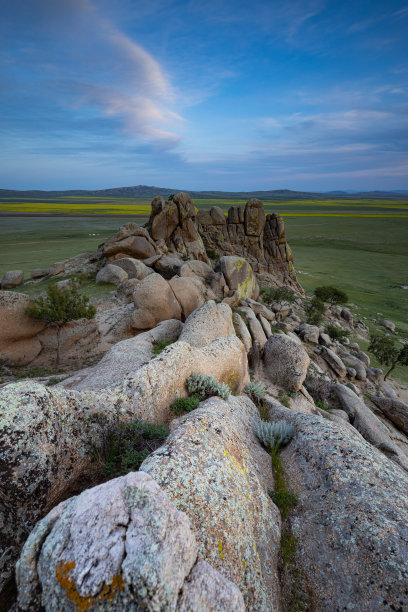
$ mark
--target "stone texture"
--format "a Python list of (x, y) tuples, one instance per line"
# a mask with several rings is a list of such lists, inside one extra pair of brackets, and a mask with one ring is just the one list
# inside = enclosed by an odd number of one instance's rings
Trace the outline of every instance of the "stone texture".
[(126, 340), (117, 343), (106, 353), (98, 364), (81, 372), (76, 372), (74, 376), (63, 381), (60, 385), (66, 388), (80, 390), (91, 390), (96, 391), (106, 388), (113, 388), (121, 384), (124, 378), (152, 358), (153, 345), (157, 340), (176, 341), (180, 335), (183, 325), (180, 321), (172, 319), (160, 323), (153, 329)]
[(290, 286), (303, 293), (302, 289), (297, 281), (293, 263), (293, 254), (286, 240), (284, 221), (278, 214), (265, 215), (262, 203), (255, 198), (247, 202), (245, 208), (234, 206), (229, 209), (225, 224), (214, 222), (213, 216), (206, 211), (200, 211), (198, 215), (198, 227), (206, 247), (213, 249), (222, 256), (239, 255), (248, 260), (255, 272), (265, 272), (271, 274), (278, 283)]
[(198, 409), (181, 418), (164, 445), (145, 460), (140, 468), (151, 475), (166, 491), (179, 510), (186, 512), (192, 523), (197, 539), (199, 560), (204, 560), (237, 585), (242, 593), (247, 610), (268, 612), (280, 609), (279, 585), (276, 566), (280, 535), (280, 514), (265, 492), (271, 483), (270, 457), (260, 446), (253, 432), (253, 427), (260, 419), (258, 410), (247, 397), (231, 397), (227, 403), (219, 398), (212, 398), (200, 404)]
[(267, 340), (267, 337), (262, 326), (260, 322), (251, 308), (247, 307), (242, 307), (238, 310), (245, 315), (249, 328), (253, 343), (258, 342), (261, 350), (262, 350)]
[(396, 398), (383, 397), (374, 395), (370, 398), (376, 406), (384, 413), (384, 415), (402, 431), (408, 435), (408, 405)]
[[(123, 611), (133, 609), (165, 610), (188, 609), (188, 593), (194, 602), (198, 587), (202, 587), (202, 600), (210, 605), (201, 609), (210, 610), (221, 600), (218, 591), (226, 590), (226, 609), (232, 610), (233, 601), (239, 604), (238, 609), (244, 610), (242, 597), (239, 590), (210, 566), (195, 565), (197, 557), (197, 544), (186, 514), (177, 510), (166, 494), (151, 477), (142, 472), (129, 474), (85, 491), (79, 496), (62, 503), (38, 523), (25, 545), (17, 567), (18, 603), (21, 610), (39, 609), (42, 605), (46, 611), (83, 609)], [(187, 592), (180, 606), (178, 601), (187, 578)], [(213, 576), (217, 589), (209, 583), (209, 576)]]
[(157, 254), (157, 249), (155, 243), (150, 237), (146, 229), (141, 227), (134, 223), (128, 223), (120, 228), (118, 232), (104, 243), (103, 248), (103, 254), (110, 260), (114, 260), (116, 256), (125, 257), (132, 257), (138, 259), (147, 259)]
[(359, 359), (355, 356), (346, 352), (342, 354), (342, 360), (346, 365), (352, 367), (356, 372), (356, 379), (364, 382), (367, 377), (367, 372), (365, 364)]
[[(72, 357), (77, 356), (79, 351), (83, 353), (95, 345), (99, 339), (98, 325), (95, 319), (90, 320), (86, 319), (80, 319), (67, 322), (61, 330), (60, 335), (61, 364), (69, 363)], [(57, 350), (57, 330), (56, 326), (51, 326), (38, 333), (37, 337), (41, 344), (41, 352), (35, 359), (35, 365), (44, 365), (54, 360)]]
[(392, 322), (388, 320), (382, 320), (381, 323), (381, 325), (390, 331), (393, 332), (395, 331), (395, 324)]
[(50, 276), (54, 276), (60, 274), (62, 274), (65, 270), (66, 266), (65, 262), (56, 262), (50, 266), (49, 270), (49, 274)]
[(333, 423), (319, 416), (297, 413), (269, 401), (271, 420), (285, 420), (293, 424), (296, 430), (292, 442), (280, 453), (286, 477), (299, 501), (291, 514), (290, 525), (294, 534), (298, 539), (293, 566), (303, 578), (306, 592), (310, 594), (309, 609), (324, 611), (378, 611), (405, 610), (408, 606), (408, 593), (406, 587), (406, 577), (408, 573), (408, 476), (344, 423)]
[(338, 355), (333, 351), (327, 347), (323, 346), (320, 353), (321, 357), (325, 360), (336, 374), (338, 377), (344, 378), (347, 374), (347, 369), (346, 367)]
[(259, 288), (253, 271), (249, 263), (243, 258), (236, 256), (225, 256), (220, 258), (216, 265), (215, 270), (223, 275), (230, 291), (237, 291), (240, 299), (252, 298), (256, 299), (259, 294)]
[(189, 315), (203, 304), (206, 299), (206, 290), (204, 286), (198, 278), (192, 278), (175, 276), (169, 280), (169, 284), (181, 308), (183, 320), (190, 316)]
[(242, 305), (249, 306), (254, 313), (258, 315), (262, 315), (267, 321), (275, 321), (275, 313), (264, 305), (254, 300), (248, 298), (243, 301)]
[(264, 347), (263, 360), (263, 367), (265, 376), (274, 384), (288, 391), (295, 392), (299, 391), (306, 377), (308, 368), (310, 364), (310, 359), (303, 347), (295, 343), (292, 339), (280, 334), (274, 334), (269, 338)]
[(42, 346), (36, 335), (45, 328), (45, 324), (25, 315), (26, 308), (33, 303), (28, 295), (15, 292), (5, 291), (0, 291), (0, 359), (5, 361), (12, 365), (27, 365), (40, 353)]
[(45, 269), (37, 268), (31, 271), (31, 278), (35, 280), (38, 279), (42, 278), (48, 275), (48, 269)]
[(230, 307), (224, 304), (216, 304), (211, 300), (204, 303), (203, 305), (192, 312), (185, 322), (184, 326), (179, 339), (190, 344), (191, 346), (200, 347), (204, 346), (219, 338), (235, 335), (235, 332), (232, 321), (232, 313)]
[(163, 274), (167, 279), (171, 276), (180, 275), (180, 270), (184, 264), (183, 260), (173, 256), (163, 255), (154, 265), (154, 269), (159, 273)]
[(226, 294), (229, 290), (223, 275), (219, 272), (215, 272), (211, 267), (204, 262), (196, 260), (185, 262), (180, 271), (180, 277), (191, 277), (200, 279), (204, 284), (212, 290), (217, 298), (223, 299)]
[(251, 348), (252, 344), (252, 340), (251, 335), (244, 321), (240, 315), (237, 312), (233, 312), (232, 318), (236, 334), (243, 343), (247, 354)]
[(141, 330), (154, 328), (161, 321), (172, 319), (181, 319), (181, 307), (174, 294), (168, 282), (160, 274), (154, 273), (142, 279), (134, 289), (133, 298), (135, 309), (130, 322), (132, 328)]
[(207, 562), (203, 561), (197, 563), (193, 568), (189, 576), (183, 586), (183, 590), (178, 603), (178, 612), (245, 612), (245, 606), (242, 595), (234, 583), (227, 579), (213, 568)]
[(24, 272), (20, 270), (13, 270), (11, 271), (7, 271), (4, 275), (1, 281), (1, 288), (2, 290), (15, 288), (23, 283), (24, 277)]
[(404, 453), (397, 447), (391, 439), (388, 430), (385, 426), (378, 418), (351, 389), (341, 384), (334, 384), (333, 389), (342, 407), (347, 413), (353, 425), (370, 444), (377, 448), (389, 458), (404, 469), (408, 471), (408, 459)]
[(258, 318), (262, 326), (264, 332), (267, 338), (268, 338), (272, 335), (272, 331), (270, 323), (261, 313), (260, 315), (259, 313)]
[(96, 284), (103, 282), (119, 285), (128, 279), (128, 273), (122, 268), (112, 264), (109, 264), (100, 269), (96, 276)]
[(138, 285), (139, 281), (138, 279), (133, 278), (124, 281), (124, 282), (117, 286), (117, 289), (115, 294), (117, 298), (124, 301), (128, 303), (133, 302), (133, 294), (135, 289)]
[(127, 274), (129, 279), (134, 279), (141, 280), (153, 272), (153, 271), (142, 262), (134, 258), (125, 257), (120, 259), (116, 260), (114, 265), (118, 267), (123, 269)]
[(299, 329), (299, 334), (302, 339), (306, 342), (317, 345), (319, 342), (320, 332), (319, 327), (313, 325), (305, 324), (307, 323), (302, 323)]

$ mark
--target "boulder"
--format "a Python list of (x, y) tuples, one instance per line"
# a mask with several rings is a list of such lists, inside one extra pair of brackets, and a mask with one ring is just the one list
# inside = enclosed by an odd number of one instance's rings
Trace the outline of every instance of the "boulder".
[(198, 278), (191, 278), (187, 277), (181, 278), (177, 276), (174, 276), (170, 279), (169, 284), (181, 308), (183, 320), (190, 316), (189, 315), (203, 304), (206, 300), (205, 294), (206, 292), (204, 286)]
[(237, 312), (233, 312), (232, 318), (236, 334), (243, 343), (247, 354), (251, 348), (252, 344), (252, 340), (251, 335), (244, 321), (240, 315)]
[(253, 432), (254, 427), (260, 419), (258, 410), (247, 397), (230, 397), (227, 403), (219, 398), (211, 398), (201, 403), (197, 409), (181, 418), (164, 445), (143, 462), (141, 469), (151, 475), (165, 490), (178, 509), (186, 513), (191, 520), (198, 542), (199, 558), (207, 562), (238, 586), (244, 598), (246, 609), (254, 611), (280, 610), (280, 592), (277, 574), (277, 556), (280, 538), (280, 514), (266, 493), (268, 487), (272, 488), (272, 475), (269, 455), (262, 449)]
[(245, 315), (248, 324), (252, 339), (253, 343), (258, 342), (261, 350), (262, 350), (267, 340), (267, 337), (262, 326), (260, 322), (256, 317), (254, 313), (251, 308), (247, 307), (242, 307), (238, 310)]
[[(18, 603), (20, 611), (44, 608), (46, 612), (73, 608), (73, 601), (77, 609), (120, 610), (140, 609), (161, 610), (189, 610), (189, 600), (195, 601), (201, 586), (201, 600), (208, 603), (204, 610), (216, 609), (223, 602), (227, 610), (244, 610), (244, 603), (238, 588), (207, 564), (197, 563), (197, 543), (186, 514), (177, 510), (167, 495), (150, 476), (142, 472), (128, 474), (85, 491), (80, 495), (61, 503), (37, 524), (25, 545), (17, 566)], [(209, 580), (210, 576), (214, 578), (218, 588)], [(180, 601), (180, 595), (186, 585), (187, 589)]]
[(393, 399), (398, 399), (398, 396), (394, 389), (387, 383), (387, 382), (384, 381), (380, 382), (380, 388), (385, 397), (387, 397)]
[(266, 401), (271, 420), (284, 420), (296, 427), (292, 442), (280, 454), (286, 479), (299, 501), (290, 515), (290, 526), (297, 543), (291, 565), (294, 578), (293, 591), (290, 587), (290, 575), (283, 576), (284, 609), (288, 609), (290, 594), (305, 592), (308, 601), (303, 608), (322, 611), (353, 610), (365, 611), (384, 610), (403, 610), (408, 607), (408, 595), (405, 578), (408, 573), (408, 533), (406, 527), (408, 520), (408, 476), (345, 423), (334, 423), (320, 416), (304, 414), (286, 409), (274, 402)]
[(49, 271), (50, 270), (46, 269), (37, 268), (31, 271), (31, 278), (34, 280), (38, 279), (43, 278), (48, 275)]
[(172, 319), (181, 319), (181, 307), (174, 294), (168, 282), (160, 275), (156, 273), (152, 273), (140, 281), (136, 286), (133, 295), (133, 300), (135, 305), (135, 309), (130, 322), (132, 328), (141, 330), (154, 328), (161, 321)]
[(346, 367), (340, 358), (335, 352), (330, 349), (326, 347), (322, 346), (321, 352), (321, 356), (329, 365), (336, 374), (338, 376), (342, 378), (346, 377), (347, 371)]
[(353, 322), (353, 316), (349, 309), (345, 308), (342, 308), (340, 315), (345, 321), (351, 325)]
[(325, 333), (320, 333), (319, 336), (319, 344), (320, 344), (325, 347), (329, 348), (332, 344), (332, 343), (331, 339), (329, 335)]
[(117, 298), (122, 300), (128, 303), (133, 301), (133, 294), (139, 282), (139, 280), (135, 278), (130, 279), (126, 280), (116, 287), (117, 289), (115, 294)]
[(0, 291), (0, 318), (1, 322), (0, 331), (0, 360), (4, 360), (11, 365), (27, 365), (40, 353), (42, 346), (36, 335), (45, 328), (45, 323), (36, 320), (26, 315), (25, 311), (28, 306), (32, 304), (32, 300), (28, 295), (15, 292), (5, 291)]
[(224, 304), (216, 304), (211, 300), (206, 302), (200, 307), (193, 311), (188, 317), (185, 323), (179, 339), (190, 344), (191, 346), (200, 347), (204, 346), (219, 338), (235, 335), (235, 332), (232, 321), (232, 313), (230, 307)]
[(23, 283), (24, 279), (24, 272), (20, 270), (13, 270), (11, 271), (7, 271), (4, 275), (1, 281), (1, 288), (2, 290), (15, 288)]
[(216, 206), (214, 206), (210, 209), (209, 213), (212, 221), (212, 224), (217, 225), (225, 225), (226, 223), (226, 219), (223, 211), (220, 207)]
[(306, 342), (317, 345), (319, 343), (320, 331), (318, 326), (310, 325), (305, 323), (301, 323), (299, 330), (300, 330), (299, 334), (302, 339)]
[(370, 361), (370, 357), (364, 352), (359, 350), (356, 354), (357, 358), (361, 360), (365, 366), (369, 367), (371, 362)]
[(163, 274), (165, 278), (168, 278), (176, 275), (180, 275), (180, 270), (184, 264), (183, 260), (176, 257), (172, 257), (167, 255), (163, 255), (154, 265), (154, 268), (158, 273)]
[(271, 322), (275, 320), (275, 313), (263, 304), (254, 300), (248, 298), (243, 301), (242, 305), (250, 307), (254, 313), (258, 315), (262, 315), (265, 319)]
[(346, 411), (353, 425), (369, 443), (380, 450), (390, 459), (406, 470), (408, 471), (408, 458), (404, 454), (393, 442), (386, 427), (352, 390), (341, 384), (334, 384), (333, 390), (341, 404), (342, 408)]
[(223, 299), (229, 290), (227, 286), (223, 275), (219, 272), (215, 272), (209, 265), (202, 261), (192, 260), (184, 263), (180, 271), (180, 277), (191, 277), (200, 279), (204, 284), (212, 290), (217, 298)]
[(235, 256), (225, 256), (220, 258), (215, 267), (215, 271), (222, 273), (231, 292), (232, 291), (237, 290), (240, 299), (252, 298), (255, 299), (259, 296), (259, 288), (253, 271), (249, 263), (243, 258)]
[(150, 237), (148, 232), (145, 228), (141, 227), (134, 223), (128, 223), (120, 228), (119, 232), (108, 239), (103, 246), (103, 253), (105, 257), (112, 259), (120, 254), (120, 258), (129, 256), (138, 259), (146, 259), (158, 254), (154, 241)]
[[(72, 357), (77, 356), (96, 344), (99, 339), (99, 330), (97, 322), (94, 319), (90, 320), (84, 318), (78, 320), (70, 321), (63, 326), (60, 333), (60, 343), (61, 363), (69, 363)], [(45, 365), (55, 358), (57, 350), (57, 326), (50, 326), (39, 333), (37, 337), (41, 344), (41, 353), (35, 360), (36, 365)]]
[(392, 322), (388, 320), (382, 320), (381, 323), (382, 326), (388, 330), (392, 332), (396, 331), (395, 330), (395, 324)]
[(374, 395), (370, 397), (373, 402), (396, 427), (408, 435), (408, 405), (396, 398), (383, 397)]
[(368, 379), (376, 384), (380, 383), (383, 373), (382, 369), (378, 368), (375, 368), (369, 367), (366, 369), (367, 377)]
[(367, 372), (365, 364), (359, 359), (353, 355), (346, 353), (342, 357), (342, 361), (348, 366), (352, 367), (356, 372), (356, 379), (361, 381), (365, 381), (367, 377)]
[(129, 279), (134, 279), (141, 280), (153, 272), (153, 271), (142, 262), (134, 258), (125, 257), (114, 261), (116, 262), (113, 264), (117, 267), (122, 268), (126, 272)]
[(181, 332), (183, 325), (180, 321), (171, 319), (160, 323), (153, 329), (117, 343), (106, 353), (98, 364), (81, 372), (76, 372), (74, 376), (62, 381), (61, 386), (72, 389), (97, 391), (106, 388), (113, 388), (121, 384), (124, 378), (151, 359), (154, 344), (158, 339), (173, 342), (177, 340)]
[(262, 326), (264, 332), (267, 338), (268, 338), (272, 335), (272, 331), (270, 322), (261, 314), (260, 315), (259, 313), (258, 318)]
[(255, 198), (251, 198), (248, 202), (245, 208), (244, 213), (244, 219), (245, 231), (246, 235), (251, 236), (258, 236), (262, 235), (266, 221), (266, 217), (262, 202)]
[(49, 275), (51, 276), (55, 276), (63, 273), (65, 270), (66, 265), (65, 262), (55, 262), (55, 263), (51, 265), (48, 271)]
[(288, 391), (295, 392), (299, 391), (306, 377), (310, 363), (310, 359), (303, 347), (295, 343), (292, 339), (280, 334), (274, 334), (269, 338), (264, 347), (263, 360), (263, 367), (265, 376), (274, 384)]
[(112, 264), (109, 264), (99, 270), (96, 276), (96, 284), (103, 282), (119, 285), (128, 279), (128, 273), (122, 268)]

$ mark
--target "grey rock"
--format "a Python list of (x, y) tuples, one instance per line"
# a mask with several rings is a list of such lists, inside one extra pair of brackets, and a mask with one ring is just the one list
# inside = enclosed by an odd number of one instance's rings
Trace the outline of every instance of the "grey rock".
[(295, 392), (299, 391), (306, 377), (308, 368), (310, 363), (310, 359), (303, 347), (295, 343), (292, 339), (280, 334), (274, 334), (269, 338), (264, 347), (263, 362), (263, 366), (265, 375), (271, 382), (288, 391)]
[(370, 397), (374, 403), (384, 414), (384, 415), (402, 431), (408, 435), (408, 405), (401, 401), (395, 398), (386, 398), (374, 395)]
[(133, 299), (135, 306), (135, 310), (131, 318), (130, 324), (135, 329), (141, 330), (154, 328), (161, 321), (172, 319), (181, 319), (182, 314), (181, 307), (174, 294), (168, 282), (160, 275), (156, 273), (153, 273), (141, 280), (135, 288), (133, 295)]
[(317, 345), (319, 343), (320, 329), (316, 326), (306, 324), (302, 323), (300, 327), (300, 331), (299, 336), (306, 342)]
[(383, 373), (382, 369), (378, 368), (368, 367), (366, 370), (367, 376), (369, 380), (375, 383), (379, 383), (381, 380)]
[(365, 381), (367, 377), (367, 370), (365, 364), (359, 359), (355, 356), (348, 353), (344, 354), (343, 352), (342, 356), (342, 360), (346, 365), (352, 367), (356, 372), (355, 378), (360, 381)]
[(248, 298), (243, 301), (242, 306), (249, 306), (255, 314), (259, 315), (260, 314), (267, 320), (270, 322), (275, 320), (275, 313), (264, 305), (254, 300)]
[(183, 320), (187, 318), (190, 314), (202, 305), (206, 301), (207, 293), (206, 289), (202, 282), (197, 278), (173, 276), (169, 281), (169, 285), (181, 307)]
[(319, 344), (324, 346), (325, 347), (330, 348), (332, 344), (332, 342), (329, 335), (325, 333), (320, 333), (319, 336)]
[(252, 339), (249, 331), (244, 321), (240, 315), (236, 312), (233, 312), (232, 318), (236, 334), (243, 343), (247, 354), (251, 348), (252, 344)]
[(352, 324), (353, 320), (353, 316), (350, 311), (350, 310), (346, 308), (342, 308), (340, 315), (347, 323)]
[(381, 323), (381, 325), (390, 331), (393, 332), (395, 331), (395, 324), (392, 322), (388, 320), (382, 320)]
[(178, 612), (245, 612), (245, 606), (242, 595), (236, 585), (227, 579), (213, 568), (206, 561), (201, 561), (194, 566), (183, 586), (183, 590), (178, 603)]
[(217, 298), (223, 299), (229, 290), (226, 284), (223, 274), (219, 272), (215, 272), (209, 265), (202, 261), (196, 260), (185, 262), (180, 271), (180, 277), (191, 277), (200, 279), (204, 284), (212, 290)]
[(351, 367), (347, 368), (347, 375), (350, 379), (354, 380), (357, 374), (356, 370), (353, 368), (349, 368)]
[[(154, 264), (154, 268), (158, 273), (162, 273), (170, 276), (179, 275), (182, 268), (184, 264), (183, 260), (182, 260), (177, 257), (165, 255)], [(165, 277), (168, 278), (168, 276)]]
[(55, 262), (55, 263), (51, 265), (48, 272), (50, 276), (54, 276), (63, 273), (65, 270), (66, 266), (65, 262)]
[(1, 281), (1, 290), (10, 289), (16, 287), (22, 284), (24, 280), (24, 272), (20, 270), (12, 270), (6, 272), (3, 277)]
[(135, 277), (130, 279), (126, 280), (116, 287), (117, 289), (115, 294), (117, 298), (126, 302), (129, 303), (133, 301), (133, 295), (134, 291), (137, 286), (139, 281)]
[(259, 313), (258, 318), (262, 326), (264, 332), (267, 338), (268, 338), (272, 335), (272, 331), (270, 323), (261, 313), (260, 315)]
[(254, 342), (258, 342), (262, 350), (267, 340), (267, 338), (263, 328), (260, 322), (259, 322), (251, 308), (247, 307), (241, 307), (240, 309), (245, 315), (247, 319), (253, 343)]
[(205, 346), (213, 341), (217, 338), (235, 335), (235, 332), (232, 321), (232, 312), (229, 306), (225, 304), (216, 304), (211, 300), (206, 302), (190, 314), (186, 320), (179, 341), (186, 342), (192, 346), (199, 347)]
[(344, 410), (338, 409), (331, 409), (330, 412), (330, 414), (335, 416), (349, 423), (350, 421), (348, 414)]
[(347, 346), (351, 349), (358, 351), (360, 350), (359, 344), (356, 342), (349, 342), (351, 343)]
[(380, 387), (383, 394), (387, 397), (393, 399), (398, 399), (398, 396), (394, 389), (386, 382), (385, 381), (381, 381), (380, 383)]
[(45, 269), (37, 268), (31, 271), (31, 278), (33, 279), (37, 279), (42, 278), (48, 275), (48, 269)]
[(323, 346), (321, 352), (322, 357), (339, 377), (344, 378), (347, 373), (346, 367), (343, 362), (338, 355), (328, 348)]
[(361, 360), (365, 366), (369, 367), (370, 365), (370, 358), (367, 354), (362, 351), (359, 350), (356, 354), (357, 358)]
[(129, 257), (125, 257), (120, 259), (115, 260), (113, 265), (114, 265), (124, 270), (127, 274), (129, 279), (134, 279), (141, 280), (153, 272), (149, 267), (139, 260)]
[(99, 271), (96, 276), (96, 283), (100, 283), (102, 282), (114, 284), (119, 285), (128, 279), (128, 273), (122, 268), (112, 264), (108, 264)]
[(408, 459), (392, 441), (390, 437), (387, 429), (379, 419), (374, 414), (352, 390), (341, 384), (334, 384), (333, 388), (343, 408), (349, 416), (350, 420), (353, 425), (367, 441), (382, 452), (390, 459), (403, 468), (408, 471)]

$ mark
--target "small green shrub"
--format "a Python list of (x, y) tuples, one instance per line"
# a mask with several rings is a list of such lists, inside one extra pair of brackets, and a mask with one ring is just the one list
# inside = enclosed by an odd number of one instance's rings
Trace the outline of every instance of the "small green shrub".
[(201, 396), (197, 394), (194, 394), (186, 398), (178, 398), (172, 403), (170, 407), (176, 415), (179, 415), (193, 411), (197, 408), (201, 400)]
[(342, 341), (350, 336), (350, 331), (339, 328), (332, 324), (328, 324), (325, 329), (327, 334), (328, 334), (331, 339), (334, 340)]
[(265, 304), (270, 305), (273, 303), (280, 303), (286, 302), (290, 304), (295, 302), (297, 298), (296, 294), (290, 289), (286, 287), (269, 287), (265, 288), (261, 288), (260, 292), (260, 296), (262, 300)]
[(213, 261), (216, 262), (220, 259), (220, 255), (213, 249), (209, 248), (206, 248), (206, 253), (209, 258)]
[(294, 432), (294, 426), (285, 421), (277, 421), (272, 423), (265, 421), (260, 421), (255, 427), (255, 433), (261, 442), (270, 452), (278, 449), (287, 444), (293, 436)]
[(268, 490), (268, 494), (277, 507), (280, 509), (281, 513), (283, 519), (287, 518), (290, 511), (298, 502), (298, 500), (295, 494), (285, 488), (284, 489), (280, 489), (275, 491), (271, 490)]
[(279, 390), (278, 397), (279, 400), (282, 405), (287, 408), (290, 408), (290, 399), (289, 395), (282, 390)]
[(315, 296), (311, 301), (306, 304), (304, 310), (305, 308), (306, 319), (307, 323), (311, 325), (319, 325), (323, 317), (323, 313), (325, 312), (325, 306), (324, 302), (320, 300)]
[(153, 344), (152, 354), (155, 356), (159, 355), (167, 346), (169, 346), (175, 342), (176, 341), (161, 339), (159, 339), (153, 342)]
[(230, 388), (224, 383), (220, 383), (213, 377), (200, 374), (191, 374), (187, 380), (187, 387), (190, 394), (198, 394), (202, 399), (209, 397), (219, 395), (223, 400), (228, 400), (230, 393)]
[(348, 299), (347, 294), (343, 291), (331, 286), (322, 286), (318, 287), (314, 290), (314, 294), (317, 299), (324, 302), (328, 302), (332, 304), (343, 304), (347, 303)]
[(266, 391), (266, 387), (263, 383), (256, 381), (250, 381), (244, 389), (244, 392), (248, 394), (253, 400), (259, 401), (265, 398)]
[(372, 352), (381, 364), (388, 366), (391, 366), (384, 376), (384, 381), (398, 364), (406, 366), (408, 365), (408, 344), (397, 346), (394, 341), (390, 336), (377, 333), (375, 333), (370, 336), (370, 343), (368, 347), (368, 351)]

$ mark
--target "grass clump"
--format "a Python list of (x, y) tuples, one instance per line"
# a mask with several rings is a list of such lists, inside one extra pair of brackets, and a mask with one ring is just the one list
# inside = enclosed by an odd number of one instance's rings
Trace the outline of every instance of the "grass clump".
[(219, 395), (223, 400), (228, 400), (230, 393), (230, 388), (224, 383), (219, 383), (214, 377), (200, 374), (191, 374), (187, 380), (187, 386), (189, 394), (198, 394), (202, 400), (203, 398)]
[(282, 390), (279, 390), (278, 397), (279, 400), (282, 405), (287, 408), (290, 408), (290, 396)]
[(263, 383), (255, 381), (250, 381), (243, 390), (250, 396), (252, 400), (257, 401), (264, 399), (266, 392), (266, 387)]
[(194, 394), (186, 398), (178, 398), (172, 403), (170, 407), (176, 415), (179, 415), (193, 411), (197, 408), (201, 400), (201, 396), (198, 394)]
[(153, 347), (152, 352), (153, 356), (157, 356), (167, 347), (174, 343), (176, 341), (172, 340), (158, 339), (153, 342)]
[(339, 328), (332, 324), (328, 324), (325, 329), (330, 338), (333, 340), (343, 341), (350, 336), (350, 331)]

